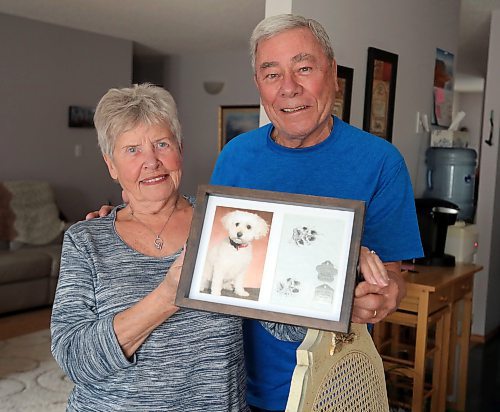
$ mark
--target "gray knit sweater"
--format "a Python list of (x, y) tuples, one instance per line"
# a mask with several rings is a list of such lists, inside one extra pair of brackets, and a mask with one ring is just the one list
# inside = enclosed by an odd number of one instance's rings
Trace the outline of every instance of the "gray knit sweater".
[(63, 370), (76, 385), (70, 395), (67, 410), (82, 412), (126, 411), (233, 412), (248, 411), (245, 401), (245, 378), (242, 341), (241, 319), (224, 315), (181, 309), (165, 322), (155, 329), (130, 360), (125, 357), (117, 341), (112, 324), (114, 315), (128, 308), (153, 290), (163, 279), (168, 269), (180, 252), (164, 258), (148, 257), (132, 249), (120, 239), (115, 229), (116, 208), (109, 216), (77, 223), (66, 232), (63, 247), (60, 276), (54, 304), (51, 324), (52, 336), (52, 353)]

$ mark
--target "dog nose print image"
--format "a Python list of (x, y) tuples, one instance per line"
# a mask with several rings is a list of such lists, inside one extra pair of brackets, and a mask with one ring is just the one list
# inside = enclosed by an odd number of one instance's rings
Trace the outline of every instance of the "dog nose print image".
[(202, 279), (200, 292), (218, 296), (236, 297), (258, 301), (268, 243), (268, 235), (272, 217), (272, 212), (255, 211), (244, 209), (238, 209), (220, 206), (216, 210)]

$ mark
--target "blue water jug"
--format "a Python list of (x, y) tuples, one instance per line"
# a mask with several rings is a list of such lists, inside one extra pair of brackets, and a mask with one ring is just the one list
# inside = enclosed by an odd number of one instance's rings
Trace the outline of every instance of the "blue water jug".
[(465, 148), (429, 147), (426, 152), (427, 178), (426, 189), (423, 197), (447, 200), (457, 205), (460, 210), (457, 219), (469, 221), (473, 219), (474, 213), (474, 195), (476, 160), (477, 157), (475, 149)]

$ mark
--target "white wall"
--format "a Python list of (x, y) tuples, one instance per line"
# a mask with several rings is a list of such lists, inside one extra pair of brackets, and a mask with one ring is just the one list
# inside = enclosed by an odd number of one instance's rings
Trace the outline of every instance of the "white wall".
[[(110, 87), (130, 85), (132, 66), (132, 42), (0, 14), (0, 97), (0, 138), (3, 149), (0, 155), (0, 180), (29, 179), (43, 179), (49, 181), (54, 187), (58, 204), (68, 219), (73, 220), (81, 219), (86, 212), (108, 201), (118, 203), (120, 191), (110, 179), (97, 146), (96, 130), (68, 128), (68, 105), (95, 106), (98, 100)], [(74, 148), (78, 143), (82, 148), (82, 157), (75, 157)]]
[[(495, 10), (492, 15), (484, 106), (479, 187), (477, 217), (477, 222), (479, 230), (479, 244), (477, 261), (485, 267), (475, 278), (474, 287), (473, 309), (474, 321), (472, 327), (472, 333), (485, 336), (500, 326), (500, 306), (498, 302), (500, 294), (500, 237), (500, 171), (498, 164), (500, 153), (500, 79), (499, 75), (500, 71), (500, 10)], [(489, 146), (483, 142), (489, 137), (490, 129), (490, 113), (492, 109), (494, 113), (493, 145)]]
[(461, 127), (467, 127), (470, 138), (470, 143), (469, 147), (475, 149), (479, 155), (479, 151), (481, 136), (481, 131), (483, 112), (484, 93), (482, 92), (462, 92), (456, 93), (457, 98), (455, 103), (458, 111), (462, 110), (467, 114), (460, 124)]
[[(168, 78), (166, 82), (166, 87), (172, 93), (178, 104), (179, 115), (183, 129), (184, 143), (184, 172), (182, 182), (182, 192), (188, 194), (195, 194), (197, 185), (208, 182), (218, 153), (218, 111), (220, 105), (254, 105), (259, 104), (259, 96), (253, 81), (248, 51), (246, 49), (239, 51), (222, 51), (214, 53), (173, 56), (169, 57)], [(203, 81), (224, 81), (224, 87), (219, 95), (209, 95), (203, 90)]]
[(425, 163), (425, 150), (428, 146), (429, 136), (425, 133), (416, 133), (416, 112), (425, 113), (430, 117), (432, 106), (432, 93), (436, 48), (441, 48), (455, 54), (458, 48), (460, 2), (453, 0), (421, 0), (417, 1), (385, 0), (370, 1), (362, 0), (293, 0), (293, 13), (316, 19), (325, 27), (332, 40), (338, 64), (354, 68), (354, 75), (351, 114), (351, 124), (362, 128), (367, 57), (367, 49), (371, 46), (395, 53), (399, 56), (395, 104), (393, 136), (392, 140), (405, 157), (412, 179), (416, 195), (420, 196), (424, 189)]

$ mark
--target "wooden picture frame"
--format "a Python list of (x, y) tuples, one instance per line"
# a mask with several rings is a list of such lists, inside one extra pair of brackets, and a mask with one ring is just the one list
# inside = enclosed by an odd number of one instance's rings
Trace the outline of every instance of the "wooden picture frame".
[[(360, 201), (207, 185), (198, 188), (197, 200), (175, 303), (181, 307), (215, 312), (318, 329), (345, 332), (349, 330), (365, 209), (364, 202)], [(238, 264), (242, 268), (243, 278), (236, 276)], [(262, 231), (263, 221), (268, 230)]]
[(95, 108), (91, 107), (75, 106), (68, 106), (68, 127), (73, 128), (94, 128), (94, 124), (93, 119), (95, 111)]
[(395, 96), (397, 75), (398, 55), (382, 50), (371, 47), (368, 50), (368, 56), (366, 80), (365, 93), (365, 99), (363, 123), (363, 129), (373, 134), (383, 138), (391, 142), (392, 138), (394, 111)]
[(333, 114), (344, 121), (348, 123), (350, 122), (351, 105), (352, 91), (353, 79), (353, 75), (354, 69), (345, 66), (337, 65), (337, 81), (339, 89), (335, 96), (335, 101), (333, 110)]
[(220, 152), (225, 145), (233, 138), (242, 133), (255, 129), (259, 127), (259, 121), (260, 105), (242, 105), (238, 106), (232, 105), (224, 105), (219, 107), (219, 123), (218, 148)]

